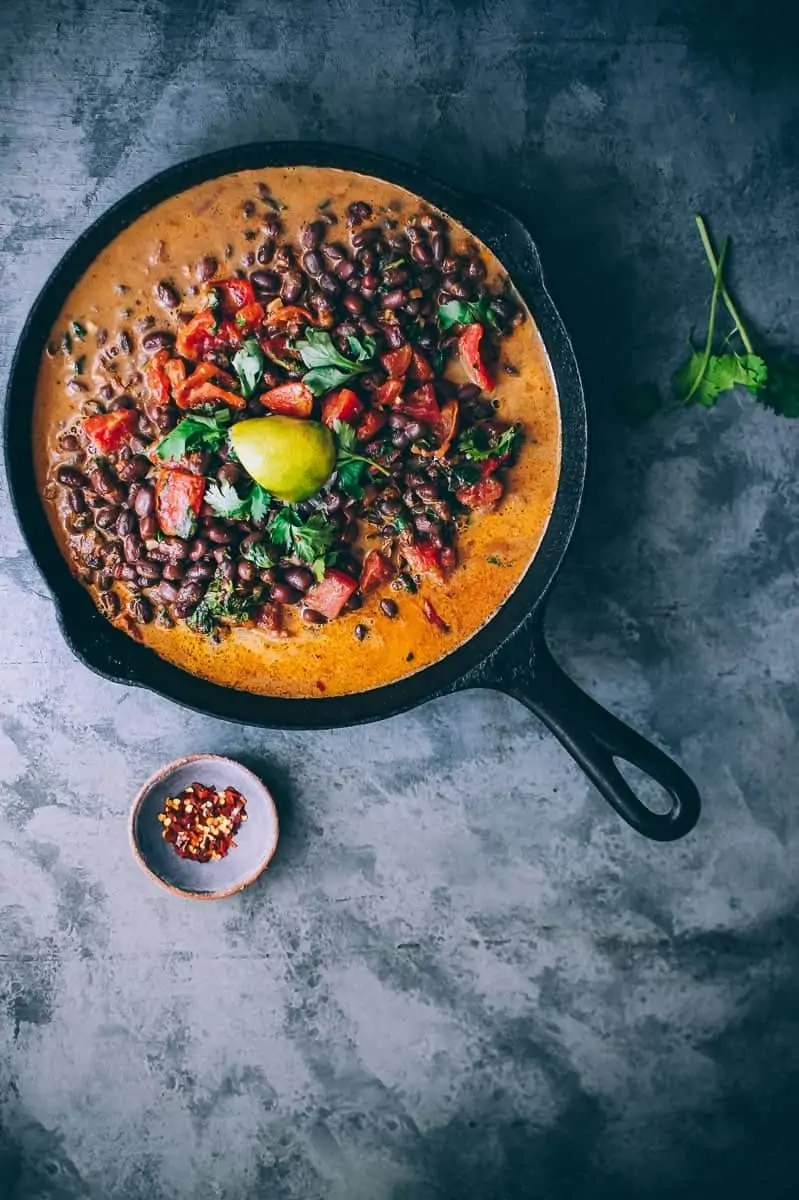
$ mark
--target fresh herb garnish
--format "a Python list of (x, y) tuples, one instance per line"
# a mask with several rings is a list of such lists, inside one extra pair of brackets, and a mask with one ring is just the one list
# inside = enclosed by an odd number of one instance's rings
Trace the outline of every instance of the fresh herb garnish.
[(510, 427), (498, 436), (488, 432), (481, 425), (475, 425), (461, 434), (458, 440), (458, 450), (473, 462), (480, 462), (492, 458), (502, 458), (511, 453), (520, 434), (519, 428), (515, 425)]
[(357, 437), (354, 428), (346, 422), (338, 420), (333, 423), (338, 442), (336, 468), (337, 477), (343, 491), (357, 499), (361, 499), (365, 493), (360, 481), (365, 467), (372, 467), (387, 476), (391, 473), (379, 463), (357, 452)]
[(490, 298), (485, 295), (475, 301), (452, 300), (438, 307), (438, 323), (442, 331), (448, 330), (455, 325), (467, 325), (477, 323), (483, 324), (488, 323), (496, 327), (497, 323), (496, 317), (490, 306)]
[(204, 597), (187, 621), (190, 628), (205, 634), (212, 634), (220, 620), (239, 622), (247, 620), (258, 603), (258, 599), (251, 593), (246, 593), (235, 588), (233, 583), (218, 575), (210, 583)]
[(256, 543), (248, 546), (243, 553), (243, 557), (252, 562), (260, 569), (267, 569), (275, 565), (275, 560), (268, 547), (262, 543)]
[(228, 481), (214, 482), (208, 484), (204, 498), (205, 502), (212, 508), (215, 514), (230, 520), (250, 520), (259, 525), (266, 518), (271, 500), (271, 494), (254, 481), (242, 496)]
[(217, 288), (210, 288), (206, 294), (204, 308), (212, 312), (214, 319), (214, 324), (211, 328), (210, 332), (217, 332), (222, 313), (222, 308), (221, 297)]
[(72, 335), (78, 340), (83, 341), (86, 337), (86, 330), (78, 321), (73, 321), (70, 326)]
[(492, 565), (502, 567), (506, 567), (511, 565), (509, 561), (497, 555), (489, 555), (486, 559), (487, 562)]
[(242, 394), (246, 399), (252, 396), (263, 376), (265, 357), (260, 345), (256, 338), (247, 338), (232, 359), (232, 364), (241, 384)]
[(305, 519), (289, 506), (284, 506), (270, 521), (267, 529), (269, 536), (274, 543), (284, 549), (286, 553), (310, 565), (317, 579), (323, 578), (327, 560), (338, 533), (337, 527), (331, 523), (319, 512)]
[(353, 335), (348, 338), (348, 346), (353, 359), (347, 358), (338, 351), (329, 334), (323, 330), (307, 329), (304, 339), (296, 343), (304, 365), (309, 369), (302, 379), (316, 397), (347, 383), (355, 377), (368, 371), (376, 353), (377, 345), (374, 339), (368, 336), (360, 340)]
[(227, 428), (230, 422), (231, 414), (230, 409), (224, 408), (211, 415), (202, 415), (195, 410), (192, 415), (182, 419), (175, 428), (160, 441), (156, 448), (156, 455), (163, 460), (179, 459), (185, 456), (189, 451), (204, 450), (212, 453), (217, 451), (227, 436)]

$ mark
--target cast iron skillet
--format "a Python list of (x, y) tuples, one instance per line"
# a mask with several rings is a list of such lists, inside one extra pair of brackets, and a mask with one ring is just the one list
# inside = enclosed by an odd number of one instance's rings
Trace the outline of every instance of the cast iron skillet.
[[(207, 155), (166, 170), (122, 199), (80, 236), (55, 269), (29, 314), (13, 361), (5, 411), (5, 457), (13, 504), (26, 541), (57, 603), (61, 627), (72, 650), (91, 670), (121, 683), (146, 687), (190, 708), (240, 723), (275, 728), (308, 729), (343, 726), (384, 718), (431, 699), (471, 687), (495, 688), (514, 696), (545, 722), (623, 819), (644, 836), (665, 842), (689, 833), (699, 817), (700, 799), (694, 783), (671, 759), (584, 694), (558, 667), (547, 648), (543, 632), (544, 601), (571, 537), (581, 500), (586, 464), (586, 415), (581, 383), (571, 343), (544, 285), (537, 249), (525, 228), (506, 211), (477, 197), (463, 195), (402, 164), (355, 149), (309, 143), (263, 143)], [(562, 425), (562, 467), (553, 513), (539, 551), (509, 600), (476, 635), (441, 661), (397, 682), (360, 694), (313, 699), (270, 698), (228, 689), (184, 673), (110, 625), (98, 612), (88, 594), (73, 577), (51, 533), (34, 481), (31, 459), (32, 400), (38, 364), (50, 330), (69, 291), (106, 244), (135, 219), (165, 199), (210, 178), (244, 169), (292, 165), (344, 168), (394, 182), (432, 202), (477, 234), (497, 254), (532, 311), (549, 355), (559, 394)], [(641, 802), (617, 768), (614, 758), (634, 764), (662, 785), (672, 798), (669, 812), (657, 814)]]

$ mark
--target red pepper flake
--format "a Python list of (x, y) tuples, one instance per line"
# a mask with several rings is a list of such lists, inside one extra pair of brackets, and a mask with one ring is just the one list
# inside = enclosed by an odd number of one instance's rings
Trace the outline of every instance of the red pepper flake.
[(157, 815), (163, 827), (163, 838), (170, 843), (180, 857), (203, 863), (223, 859), (236, 844), (234, 838), (242, 823), (247, 820), (246, 800), (236, 789), (229, 787), (221, 791), (195, 781), (176, 796), (166, 798), (163, 811)]
[(424, 599), (422, 604), (424, 616), (431, 624), (442, 632), (447, 633), (450, 631), (450, 627), (437, 612), (433, 605), (428, 599)]

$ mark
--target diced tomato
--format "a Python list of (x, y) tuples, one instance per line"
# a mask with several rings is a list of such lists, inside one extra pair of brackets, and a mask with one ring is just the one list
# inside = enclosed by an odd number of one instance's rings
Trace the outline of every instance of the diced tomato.
[(86, 418), (83, 422), (83, 427), (89, 440), (100, 453), (107, 454), (118, 450), (133, 436), (137, 425), (138, 415), (134, 409), (120, 409), (112, 412), (99, 414)]
[(174, 397), (179, 406), (189, 393), (203, 383), (210, 380), (216, 381), (219, 386), (231, 387), (236, 383), (232, 376), (212, 362), (202, 362), (196, 368), (184, 381), (178, 388)]
[(494, 476), (490, 476), (471, 485), (462, 487), (455, 492), (456, 498), (460, 503), (473, 510), (486, 510), (494, 507), (502, 497), (504, 490), (502, 482)]
[(400, 539), (400, 550), (411, 571), (419, 575), (427, 576), (440, 583), (445, 581), (446, 573), (442, 560), (442, 551), (430, 542), (415, 541), (410, 534), (405, 534)]
[(413, 350), (410, 343), (406, 343), (400, 347), (387, 352), (381, 356), (381, 361), (390, 379), (400, 379), (404, 377), (411, 365)]
[(337, 420), (355, 424), (363, 410), (363, 405), (355, 392), (351, 389), (344, 387), (329, 394), (324, 400), (322, 406), (322, 422), (332, 428)]
[(233, 319), (238, 311), (254, 303), (255, 299), (253, 286), (248, 279), (241, 279), (237, 277), (233, 277), (223, 280), (215, 281), (210, 285), (220, 296), (222, 316)]
[(379, 550), (374, 549), (369, 551), (365, 557), (360, 578), (359, 585), (361, 592), (365, 594), (377, 588), (393, 579), (396, 573), (394, 566)]
[(240, 410), (246, 407), (246, 401), (242, 396), (225, 389), (212, 382), (205, 382), (187, 392), (177, 403), (178, 407), (184, 410), (190, 410), (206, 404), (221, 403), (235, 409)]
[(266, 634), (273, 637), (286, 637), (282, 624), (282, 610), (278, 604), (267, 602), (257, 608), (254, 614), (254, 621), (257, 627)]
[(484, 333), (483, 325), (476, 323), (468, 326), (458, 338), (458, 352), (460, 360), (469, 380), (485, 391), (491, 391), (494, 386), (494, 381), (485, 363), (481, 350), (481, 344)]
[(408, 396), (402, 399), (397, 406), (403, 413), (415, 420), (436, 427), (441, 418), (441, 414), (437, 400), (434, 385), (430, 383), (425, 383)]
[(317, 611), (330, 620), (335, 619), (340, 613), (358, 587), (358, 582), (346, 573), (336, 568), (328, 568), (323, 580), (312, 586), (306, 594), (305, 601), (307, 607)]
[(206, 482), (203, 477), (180, 469), (169, 469), (161, 472), (156, 483), (155, 501), (157, 522), (165, 535), (186, 538), (190, 537), (194, 532), (204, 497)]
[(268, 358), (279, 366), (288, 371), (296, 373), (298, 369), (302, 369), (302, 362), (299, 353), (291, 346), (289, 338), (284, 335), (267, 336), (259, 339), (261, 346)]
[(431, 602), (425, 598), (422, 604), (423, 613), (425, 617), (431, 624), (442, 632), (449, 632), (450, 627), (439, 614)]
[(275, 329), (291, 325), (314, 324), (314, 319), (309, 310), (301, 306), (293, 305), (284, 305), (267, 313), (265, 317), (264, 324), (270, 329)]
[(235, 324), (240, 329), (252, 329), (261, 324), (264, 318), (265, 312), (263, 305), (257, 302), (254, 302), (239, 309), (235, 316)]
[(215, 314), (209, 309), (203, 309), (195, 314), (187, 323), (179, 328), (176, 338), (176, 349), (178, 354), (189, 359), (198, 359), (212, 346), (212, 337), (217, 325)]
[(435, 434), (438, 440), (438, 445), (434, 450), (414, 449), (414, 452), (423, 457), (443, 458), (447, 453), (458, 428), (459, 414), (459, 402), (454, 399), (448, 401), (442, 406), (439, 419), (434, 428)]
[(402, 391), (403, 383), (402, 379), (389, 379), (377, 388), (374, 394), (375, 400), (378, 404), (386, 406), (393, 406), (397, 401)]
[(314, 397), (307, 385), (302, 382), (298, 381), (283, 384), (268, 391), (259, 397), (261, 404), (271, 412), (292, 416), (303, 419), (309, 418), (312, 414)]
[(418, 349), (414, 348), (412, 354), (412, 361), (410, 369), (410, 378), (421, 383), (428, 382), (434, 379), (434, 371), (427, 357)]
[(368, 442), (382, 429), (386, 422), (386, 416), (378, 410), (374, 409), (370, 409), (365, 414), (357, 427), (356, 434), (358, 440), (364, 442)]
[(180, 358), (174, 358), (167, 361), (164, 365), (163, 370), (168, 380), (172, 390), (176, 389), (186, 380), (186, 367), (184, 361)]
[(145, 371), (145, 376), (150, 396), (158, 406), (169, 403), (170, 391), (169, 379), (164, 369), (170, 356), (168, 350), (162, 349), (154, 354), (147, 364)]

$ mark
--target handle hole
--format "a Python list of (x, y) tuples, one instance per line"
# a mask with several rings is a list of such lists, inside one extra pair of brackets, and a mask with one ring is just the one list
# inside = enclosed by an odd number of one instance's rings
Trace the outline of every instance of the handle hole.
[(647, 773), (628, 760), (613, 756), (613, 762), (636, 796), (647, 809), (657, 815), (668, 815), (674, 806), (674, 800), (668, 791)]

